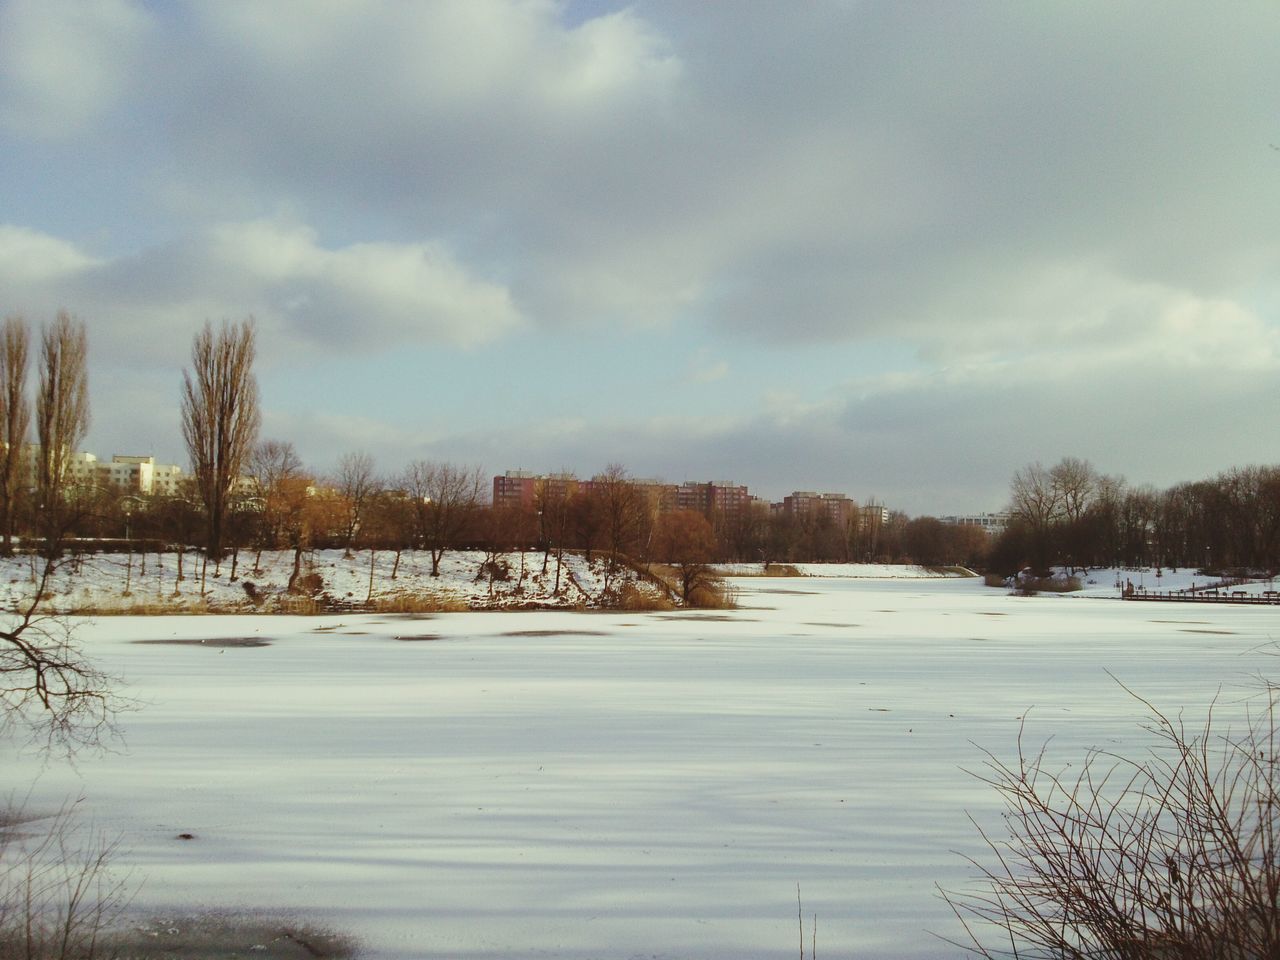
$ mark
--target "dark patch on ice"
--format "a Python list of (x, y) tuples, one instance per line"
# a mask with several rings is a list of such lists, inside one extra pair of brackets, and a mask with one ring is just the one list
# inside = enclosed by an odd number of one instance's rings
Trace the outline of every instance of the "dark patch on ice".
[(868, 712), (891, 712), (889, 708), (868, 708)]
[(186, 841), (195, 840), (195, 835), (188, 832), (184, 832), (177, 835), (176, 839)]
[(850, 623), (822, 622), (804, 622), (802, 625), (818, 627), (843, 628), (855, 628), (860, 626), (860, 624)]
[(1218, 629), (1193, 629), (1182, 629), (1180, 632), (1199, 634), (1230, 635), (1236, 634), (1238, 631)]
[(782, 589), (761, 589), (754, 592), (764, 594), (793, 595), (815, 595), (816, 591), (799, 590), (789, 589)]
[(543, 637), (566, 636), (608, 636), (608, 632), (588, 630), (530, 630), (510, 631), (499, 634), (499, 636), (510, 637)]
[(416, 635), (399, 635), (393, 636), (393, 639), (403, 642), (424, 642), (435, 641), (443, 639), (442, 635), (436, 634), (420, 634)]
[(889, 614), (893, 614), (899, 611), (892, 609), (881, 609), (874, 612)]
[(131, 642), (136, 644), (155, 645), (203, 646), (218, 648), (253, 648), (271, 646), (271, 641), (261, 638), (251, 637), (233, 638), (189, 639), (168, 638), (136, 640)]
[(1149, 620), (1150, 623), (1165, 624), (1194, 624), (1198, 625), (1209, 624), (1211, 621), (1198, 621), (1176, 620), (1170, 620), (1156, 619), (1154, 620)]
[(694, 614), (675, 614), (659, 615), (655, 618), (666, 621), (726, 622), (758, 622), (758, 620), (751, 618), (738, 617), (720, 614)]
[(148, 917), (106, 937), (106, 954), (146, 960), (170, 960), (175, 957), (191, 960), (228, 960), (241, 957), (252, 957), (264, 960), (297, 960), (355, 958), (360, 952), (360, 946), (352, 937), (298, 918), (252, 912), (241, 913), (206, 912), (192, 915), (166, 915)]
[(980, 615), (989, 616), (1005, 616), (1009, 615), (1005, 612), (988, 612), (984, 611), (979, 613)]

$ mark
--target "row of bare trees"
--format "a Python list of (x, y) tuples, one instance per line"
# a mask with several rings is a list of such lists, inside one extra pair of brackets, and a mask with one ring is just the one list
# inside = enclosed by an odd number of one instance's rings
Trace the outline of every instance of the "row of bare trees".
[(76, 507), (67, 493), (71, 480), (69, 466), (88, 429), (87, 335), (84, 324), (63, 311), (41, 329), (34, 411), (36, 449), (34, 464), (25, 460), (31, 442), (32, 408), (28, 388), (31, 334), (29, 324), (21, 317), (8, 317), (0, 327), (0, 544), (3, 553), (11, 553), (16, 524), (23, 519), (42, 539), (48, 556), (56, 556), (62, 539), (77, 517)]
[(1206, 480), (1182, 483), (1162, 491), (1148, 485), (1130, 486), (1123, 478), (1102, 475), (1087, 461), (1067, 457), (1051, 468), (1035, 463), (1015, 473), (1011, 483), (1011, 525), (993, 547), (991, 564), (1002, 569), (1029, 565), (1043, 569), (1053, 564), (1193, 567), (1216, 571), (1240, 569), (1275, 571), (1280, 568), (1280, 466), (1235, 467)]

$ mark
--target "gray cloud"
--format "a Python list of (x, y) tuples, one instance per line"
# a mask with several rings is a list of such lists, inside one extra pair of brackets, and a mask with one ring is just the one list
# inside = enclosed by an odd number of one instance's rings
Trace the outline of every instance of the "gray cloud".
[[(728, 473), (766, 488), (796, 483), (901, 497), (907, 507), (984, 499), (1022, 462), (1074, 453), (1157, 483), (1253, 457), (1267, 428), (1229, 415), (1265, 402), (1276, 375), (1280, 245), (1274, 226), (1280, 195), (1278, 27), (1271, 2), (1035, 4), (881, 2), (693, 4), (671, 0), (567, 8), (551, 0), (446, 0), (425, 5), (366, 0), (337, 5), (235, 2), (161, 6), (106, 0), (83, 7), (15, 0), (0, 4), (0, 99), (10, 167), (36, 165), (54, 143), (121, 166), (139, 219), (66, 229), (0, 213), (0, 272), (9, 308), (41, 314), (65, 304), (92, 319), (99, 361), (160, 382), (183, 362), (189, 332), (207, 317), (258, 315), (269, 352), (306, 358), (375, 342), (466, 348), (531, 330), (575, 350), (579, 332), (595, 337), (583, 364), (624, 367), (627, 356), (599, 347), (611, 331), (651, 330), (671, 345), (670, 385), (697, 379), (741, 400), (731, 420), (672, 413), (679, 401), (651, 397), (652, 413), (605, 424), (582, 395), (583, 419), (456, 430), (446, 439), (385, 427), (367, 411), (324, 411), (277, 420), (305, 437), (375, 443), (388, 461), (411, 451), (449, 453), (493, 466), (594, 467), (612, 459), (675, 478)], [(804, 395), (804, 404), (771, 406), (730, 347), (785, 352), (794, 342), (837, 350), (889, 340), (909, 346), (924, 373), (851, 384), (781, 384)], [(109, 247), (110, 236), (147, 237), (126, 250)]]

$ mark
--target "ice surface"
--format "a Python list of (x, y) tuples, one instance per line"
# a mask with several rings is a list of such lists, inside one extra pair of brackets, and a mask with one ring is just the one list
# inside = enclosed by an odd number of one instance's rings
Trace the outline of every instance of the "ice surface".
[[(974, 580), (752, 579), (737, 580), (742, 608), (728, 613), (467, 613), (430, 616), (105, 618), (79, 628), (87, 650), (125, 678), (142, 708), (124, 718), (122, 752), (44, 768), (37, 757), (4, 752), (4, 784), (40, 808), (83, 795), (81, 809), (125, 843), (119, 862), (144, 882), (136, 901), (140, 910), (244, 906), (296, 911), (351, 931), (375, 958), (783, 958), (796, 954), (796, 883), (807, 915), (818, 914), (819, 955), (918, 958), (959, 955), (926, 932), (959, 933), (934, 884), (956, 886), (969, 872), (960, 854), (980, 852), (966, 809), (983, 822), (996, 822), (996, 798), (960, 768), (981, 765), (980, 745), (1010, 758), (1021, 717), (1035, 742), (1054, 736), (1051, 757), (1077, 763), (1085, 746), (1138, 749), (1141, 711), (1107, 672), (1160, 705), (1199, 715), (1225, 682), (1223, 711), (1233, 710), (1251, 671), (1272, 669), (1277, 609), (1012, 596)], [(261, 639), (266, 645), (137, 642)]]

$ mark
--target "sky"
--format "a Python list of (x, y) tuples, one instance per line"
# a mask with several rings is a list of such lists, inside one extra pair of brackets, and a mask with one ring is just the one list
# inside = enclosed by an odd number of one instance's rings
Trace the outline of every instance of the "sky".
[(568, 0), (208, 0), (0, 0), (0, 312), (40, 325), (65, 308), (88, 326), (93, 450), (185, 463), (177, 399), (193, 336), (206, 321), (256, 319), (264, 437), (292, 441), (315, 471), (330, 471), (343, 453), (366, 451), (388, 476), (416, 459), (589, 475), (614, 462), (643, 478), (737, 481), (774, 500), (796, 489), (841, 492), (920, 515), (1000, 510), (1015, 469), (1074, 455), (1135, 483), (1169, 484), (1280, 456), (1280, 11), (1273, 2), (1043, 2)]

